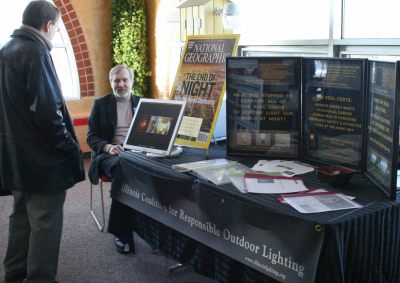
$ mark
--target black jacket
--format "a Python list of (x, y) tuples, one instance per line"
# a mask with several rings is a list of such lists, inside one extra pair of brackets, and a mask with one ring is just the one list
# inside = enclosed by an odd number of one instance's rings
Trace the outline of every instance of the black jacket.
[[(117, 105), (115, 96), (113, 94), (109, 94), (94, 101), (89, 120), (87, 139), (87, 143), (92, 150), (92, 162), (89, 174), (89, 178), (93, 184), (98, 184), (98, 163), (101, 158), (102, 153), (101, 150), (105, 144), (110, 144), (115, 133), (117, 122)], [(131, 100), (132, 112), (134, 115), (134, 111), (141, 97), (131, 95)]]
[(68, 111), (65, 104), (60, 86), (48, 48), (36, 35), (26, 30), (21, 29), (13, 31), (11, 38), (0, 50), (0, 185), (3, 190), (13, 190), (25, 192), (39, 192), (62, 191), (71, 187), (85, 178), (81, 152)]

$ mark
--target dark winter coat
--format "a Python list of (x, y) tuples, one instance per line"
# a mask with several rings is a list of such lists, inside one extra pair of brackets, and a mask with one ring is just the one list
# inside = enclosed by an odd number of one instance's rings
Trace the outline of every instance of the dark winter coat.
[(64, 100), (56, 72), (47, 46), (37, 35), (25, 29), (17, 29), (11, 36), (11, 40), (4, 44), (0, 50), (0, 189), (8, 191), (13, 190), (25, 192), (50, 192), (66, 190), (85, 178), (81, 151), (74, 130), (73, 125)]

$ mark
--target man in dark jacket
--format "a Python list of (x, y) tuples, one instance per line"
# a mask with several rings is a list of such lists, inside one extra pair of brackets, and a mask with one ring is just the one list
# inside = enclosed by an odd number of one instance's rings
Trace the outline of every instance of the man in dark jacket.
[[(93, 184), (98, 184), (99, 172), (105, 175), (112, 180), (114, 176), (114, 172), (119, 161), (119, 153), (124, 150), (122, 146), (130, 126), (139, 97), (131, 95), (134, 76), (133, 71), (124, 65), (117, 65), (110, 70), (109, 77), (110, 82), (113, 93), (97, 99), (94, 102), (89, 120), (87, 142), (93, 151), (92, 161), (89, 171), (89, 178)], [(108, 231), (116, 236), (114, 240), (115, 245), (118, 252), (123, 253), (134, 252), (134, 244), (131, 224), (129, 220), (132, 210), (117, 200), (112, 200), (109, 219)]]
[(14, 199), (13, 211), (10, 216), (8, 246), (4, 262), (6, 282), (53, 282), (56, 276), (63, 221), (63, 207), (66, 195), (66, 190), (85, 178), (81, 152), (68, 111), (65, 104), (50, 53), (52, 46), (51, 41), (57, 31), (60, 18), (59, 10), (50, 2), (42, 0), (30, 2), (24, 10), (21, 27), (13, 32), (10, 39), (0, 50), (0, 177), (2, 189), (11, 191)]

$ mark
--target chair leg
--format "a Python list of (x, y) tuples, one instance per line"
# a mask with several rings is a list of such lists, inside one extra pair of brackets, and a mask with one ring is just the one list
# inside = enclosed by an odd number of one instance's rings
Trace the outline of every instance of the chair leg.
[(90, 185), (90, 212), (92, 216), (92, 217), (100, 230), (102, 232), (104, 231), (105, 223), (105, 210), (103, 192), (103, 181), (100, 180), (100, 195), (101, 201), (102, 219), (102, 225), (101, 225), (96, 216), (93, 209), (93, 184)]

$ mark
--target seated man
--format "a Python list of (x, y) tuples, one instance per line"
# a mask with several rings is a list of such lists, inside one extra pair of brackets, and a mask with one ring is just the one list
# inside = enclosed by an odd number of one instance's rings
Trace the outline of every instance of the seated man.
[[(122, 146), (130, 126), (139, 97), (131, 95), (131, 91), (133, 84), (134, 75), (132, 70), (126, 66), (122, 65), (117, 65), (110, 70), (109, 77), (113, 93), (97, 99), (94, 102), (89, 119), (87, 142), (93, 152), (92, 161), (89, 171), (89, 179), (94, 184), (98, 184), (99, 175), (104, 174), (112, 180), (114, 176), (115, 169), (119, 161), (119, 153), (125, 150)], [(134, 243), (131, 225), (129, 223), (128, 215), (132, 213), (131, 209), (113, 198), (111, 206), (108, 228), (108, 232), (115, 235), (114, 240), (117, 250), (121, 253), (134, 252)]]

